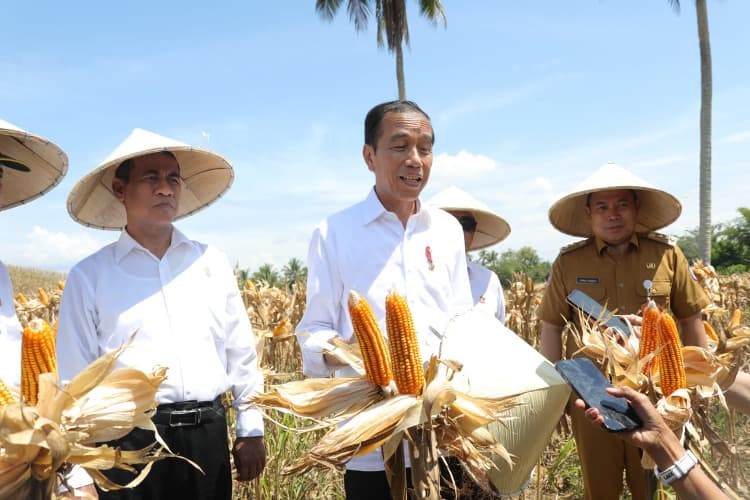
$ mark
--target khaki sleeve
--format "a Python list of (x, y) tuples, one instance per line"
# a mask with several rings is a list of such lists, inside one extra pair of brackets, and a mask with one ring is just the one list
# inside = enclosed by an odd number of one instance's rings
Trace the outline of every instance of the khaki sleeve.
[(689, 268), (687, 260), (681, 250), (675, 246), (674, 249), (674, 276), (672, 286), (672, 294), (670, 298), (671, 309), (677, 319), (683, 319), (692, 316), (707, 306), (711, 302)]
[(570, 318), (570, 308), (566, 301), (567, 293), (564, 282), (563, 275), (564, 271), (560, 256), (559, 255), (553, 264), (551, 273), (547, 283), (545, 289), (541, 304), (537, 310), (537, 317), (541, 320), (554, 325), (562, 327), (565, 326), (565, 320)]

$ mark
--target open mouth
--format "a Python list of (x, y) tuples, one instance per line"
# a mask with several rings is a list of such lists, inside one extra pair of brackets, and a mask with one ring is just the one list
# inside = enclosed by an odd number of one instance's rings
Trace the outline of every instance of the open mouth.
[(421, 184), (422, 180), (422, 176), (420, 175), (404, 175), (400, 176), (400, 178), (403, 182), (410, 185), (417, 186)]

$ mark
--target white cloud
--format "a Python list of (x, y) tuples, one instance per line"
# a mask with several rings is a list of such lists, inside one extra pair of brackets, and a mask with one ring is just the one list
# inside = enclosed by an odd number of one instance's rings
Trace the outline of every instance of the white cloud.
[(432, 169), (432, 175), (444, 178), (462, 178), (475, 177), (483, 175), (496, 170), (496, 162), (492, 159), (483, 155), (475, 155), (463, 150), (456, 155), (450, 155), (446, 153), (441, 153), (435, 157)]
[(734, 133), (720, 139), (719, 143), (743, 143), (750, 142), (750, 130), (746, 130), (740, 132)]
[(34, 226), (32, 230), (26, 235), (24, 243), (18, 247), (18, 254), (12, 257), (12, 262), (19, 265), (53, 269), (68, 269), (77, 262), (100, 248), (103, 244), (88, 234), (82, 231), (74, 233), (54, 232), (39, 226)]

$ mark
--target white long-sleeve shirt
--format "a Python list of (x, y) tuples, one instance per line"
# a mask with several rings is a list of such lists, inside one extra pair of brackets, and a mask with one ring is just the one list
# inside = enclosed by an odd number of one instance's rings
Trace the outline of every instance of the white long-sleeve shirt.
[(495, 316), (500, 322), (504, 323), (506, 314), (503, 290), (498, 277), (495, 273), (476, 262), (468, 261), (468, 272), (475, 308), (483, 310)]
[[(296, 330), (301, 347), (304, 373), (310, 377), (350, 376), (354, 373), (348, 368), (337, 370), (324, 362), (323, 349), (335, 335), (349, 340), (353, 333), (347, 305), (349, 291), (353, 290), (367, 299), (382, 330), (385, 335), (385, 297), (390, 290), (395, 290), (406, 298), (413, 315), (423, 360), (437, 352), (444, 326), (453, 314), (468, 309), (472, 306), (461, 228), (455, 218), (446, 212), (420, 203), (418, 211), (409, 218), (405, 228), (395, 214), (386, 210), (372, 189), (365, 200), (325, 219), (313, 233), (308, 255), (307, 308)], [(377, 451), (363, 457), (352, 459), (346, 466), (354, 470), (383, 470), (381, 453)]]
[[(253, 332), (242, 301), (232, 269), (225, 255), (214, 248), (188, 239), (174, 228), (171, 244), (162, 258), (158, 258), (123, 231), (118, 241), (104, 247), (74, 266), (67, 279), (61, 303), (57, 341), (58, 364), (61, 380), (69, 380), (100, 355), (118, 349), (137, 331), (134, 342), (118, 359), (117, 366), (129, 366), (149, 373), (156, 365), (168, 367), (167, 378), (161, 385), (156, 396), (158, 403), (171, 403), (191, 400), (210, 401), (228, 389), (232, 390), (236, 405), (255, 392), (263, 390), (263, 377), (257, 366)], [(238, 411), (237, 437), (263, 435), (262, 416), (256, 409)]]
[(13, 289), (9, 274), (5, 265), (0, 261), (0, 377), (6, 385), (18, 387), (20, 383), (21, 358), (21, 348), (22, 328), (16, 314), (13, 298)]

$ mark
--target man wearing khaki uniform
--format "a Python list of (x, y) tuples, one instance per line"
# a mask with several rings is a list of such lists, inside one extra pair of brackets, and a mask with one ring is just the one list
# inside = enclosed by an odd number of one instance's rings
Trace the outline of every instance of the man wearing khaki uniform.
[[(566, 322), (577, 318), (565, 299), (576, 287), (620, 314), (637, 314), (650, 295), (664, 310), (670, 310), (679, 323), (683, 344), (707, 347), (700, 311), (710, 302), (690, 270), (686, 259), (673, 240), (654, 231), (673, 223), (680, 216), (681, 204), (673, 196), (656, 188), (613, 163), (608, 163), (591, 175), (570, 194), (557, 201), (549, 210), (551, 224), (564, 233), (588, 238), (562, 249), (555, 262), (538, 314), (542, 323), (540, 352), (554, 363), (562, 356), (562, 332)], [(639, 449), (586, 422), (583, 410), (570, 407), (574, 434), (582, 467), (586, 499), (618, 499), (621, 493), (623, 468), (633, 499), (646, 499), (645, 475), (641, 466)], [(565, 354), (570, 357), (577, 348), (573, 337), (569, 336)]]

